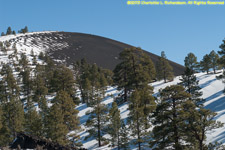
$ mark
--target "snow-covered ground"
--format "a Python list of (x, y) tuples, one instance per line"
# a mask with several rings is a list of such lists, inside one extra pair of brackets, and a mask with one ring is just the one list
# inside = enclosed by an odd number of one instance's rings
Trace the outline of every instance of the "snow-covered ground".
[[(206, 99), (205, 103), (205, 107), (214, 111), (218, 113), (215, 119), (225, 123), (225, 96), (223, 93), (224, 85), (221, 81), (216, 79), (216, 76), (220, 75), (221, 73), (215, 75), (215, 74), (198, 73), (196, 75), (199, 80), (199, 84), (203, 93), (203, 98)], [(12, 41), (11, 46), (15, 43), (16, 47), (18, 51), (18, 54), (22, 53), (26, 54), (29, 60), (32, 61), (31, 52), (33, 50), (35, 55), (37, 55), (41, 52), (45, 52), (47, 48), (48, 44), (54, 43), (55, 44), (56, 47), (66, 47), (68, 43), (55, 43), (54, 42), (54, 39), (45, 39), (45, 41), (42, 39), (34, 39), (39, 41), (43, 41), (38, 43), (33, 45), (31, 41), (34, 40), (28, 36), (33, 34), (47, 33), (51, 34), (51, 32), (37, 32), (24, 34), (26, 35), (27, 35), (26, 40), (24, 38), (26, 37), (22, 34), (13, 35), (0, 37), (0, 42), (3, 42), (11, 40)], [(88, 132), (86, 130), (85, 124), (89, 116), (85, 113), (93, 108), (91, 108), (86, 106), (86, 104), (81, 104), (76, 108), (79, 110), (79, 114), (81, 126), (82, 131), (79, 134), (84, 147), (88, 149), (96, 149), (100, 150), (111, 149), (108, 145), (98, 148), (97, 144), (97, 140), (92, 138), (85, 139), (86, 136), (88, 136)], [(207, 135), (207, 142), (212, 142), (216, 141), (221, 142), (225, 144), (225, 127), (208, 132)], [(157, 96), (159, 89), (164, 88), (169, 85), (177, 84), (180, 80), (181, 76), (177, 76), (172, 82), (167, 83), (163, 83), (163, 81), (152, 83), (152, 85), (154, 88), (154, 96)], [(120, 92), (114, 87), (109, 87), (107, 90), (106, 97), (102, 102), (110, 107), (113, 101), (113, 97), (117, 96)], [(129, 113), (128, 108), (128, 102), (119, 107), (121, 114), (121, 119), (127, 119)], [(5, 62), (10, 62), (9, 55), (13, 53), (13, 50), (9, 51), (6, 53), (0, 52), (0, 63), (2, 62), (7, 63)], [(132, 149), (135, 149), (135, 146), (131, 146)], [(48, 40), (48, 43), (44, 42)], [(62, 38), (64, 37), (59, 37)]]
[[(205, 104), (204, 104), (206, 108), (210, 109), (218, 113), (215, 119), (225, 123), (225, 95), (223, 94), (223, 90), (225, 85), (221, 81), (216, 79), (216, 76), (220, 75), (222, 73), (215, 74), (197, 73), (196, 75), (199, 81), (199, 84), (202, 89), (201, 90), (203, 93), (203, 98), (206, 99)], [(91, 108), (86, 106), (85, 104), (81, 104), (76, 108), (80, 111), (79, 114), (80, 119), (83, 130), (80, 134), (82, 141), (84, 147), (88, 149), (110, 149), (112, 148), (106, 146), (104, 147), (98, 148), (97, 141), (96, 139), (89, 139), (85, 141), (84, 139), (88, 134), (84, 125), (88, 118), (88, 116), (84, 113), (91, 109)], [(207, 142), (214, 142), (216, 141), (221, 142), (225, 144), (225, 127), (223, 127), (218, 129), (211, 131), (207, 134)], [(154, 95), (156, 96), (159, 90), (159, 89), (164, 88), (167, 86), (176, 84), (180, 82), (181, 76), (177, 76), (172, 82), (164, 83), (163, 81), (159, 81), (151, 84), (154, 88)], [(121, 114), (120, 114), (122, 119), (126, 119), (128, 116), (129, 112), (127, 102), (119, 107)], [(119, 91), (114, 87), (110, 87), (107, 91), (107, 95), (113, 94), (114, 96), (118, 95)], [(113, 97), (108, 97), (103, 100), (103, 104), (104, 103), (110, 106), (110, 105), (113, 101)], [(131, 149), (137, 149), (133, 146), (131, 146)]]

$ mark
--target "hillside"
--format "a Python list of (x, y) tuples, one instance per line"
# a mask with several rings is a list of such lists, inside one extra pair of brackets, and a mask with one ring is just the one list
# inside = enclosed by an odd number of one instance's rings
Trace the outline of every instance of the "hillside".
[[(90, 47), (94, 47), (94, 43), (98, 43), (104, 39), (106, 42), (105, 47), (110, 43), (116, 47), (115, 45), (119, 43), (121, 46), (117, 45), (117, 52), (119, 52), (120, 48), (126, 44), (121, 43), (108, 39), (100, 37), (89, 35), (75, 33), (53, 32), (41, 32), (39, 33), (32, 33), (13, 35), (8, 36), (0, 37), (0, 41), (4, 42), (8, 40), (11, 44), (8, 51), (0, 51), (0, 62), (5, 63), (18, 63), (18, 61), (14, 55), (13, 44), (17, 47), (18, 52), (17, 54), (19, 58), (21, 53), (25, 53), (29, 62), (30, 67), (33, 68), (32, 62), (34, 57), (32, 53), (33, 50), (34, 55), (38, 55), (41, 52), (47, 52), (55, 61), (65, 63), (69, 65), (76, 57), (87, 56), (97, 61), (99, 57), (101, 61), (108, 60), (115, 56), (105, 59), (106, 55), (101, 51), (98, 54), (99, 56), (97, 56), (96, 52), (91, 53)], [(199, 81), (199, 84), (203, 93), (202, 97), (206, 100), (204, 104), (205, 107), (214, 111), (218, 113), (215, 119), (225, 123), (225, 97), (223, 93), (224, 85), (221, 81), (216, 79), (216, 76), (221, 74), (222, 71), (218, 71), (218, 74), (214, 74), (198, 73), (196, 75)], [(84, 148), (91, 149), (111, 149), (110, 144), (107, 145), (100, 148), (98, 148), (97, 140), (93, 137), (87, 138), (89, 134), (87, 131), (88, 127), (86, 125), (89, 115), (86, 113), (93, 109), (85, 104), (79, 104), (76, 108), (79, 112), (81, 130), (77, 131), (81, 138), (79, 142), (82, 142)], [(224, 134), (225, 130), (225, 127), (214, 130), (207, 133), (207, 142), (216, 142), (214, 141), (222, 142), (225, 146), (225, 138)], [(114, 99), (121, 91), (118, 91), (116, 87), (107, 87), (106, 97), (102, 101), (102, 103), (106, 104), (109, 109)], [(159, 89), (165, 88), (166, 86), (171, 85), (177, 84), (180, 80), (181, 76), (177, 76), (172, 82), (165, 83), (162, 81), (151, 83), (154, 88), (154, 96), (157, 96)], [(126, 120), (128, 116), (129, 112), (128, 107), (128, 103), (121, 104), (119, 107), (121, 119)], [(51, 106), (51, 101), (55, 96), (55, 94), (49, 93), (51, 94), (46, 96), (49, 106)], [(134, 145), (130, 144), (130, 149), (137, 149)], [(15, 67), (13, 71), (15, 78), (19, 72), (15, 72)], [(44, 61), (37, 59), (37, 63), (42, 64)], [(158, 56), (148, 53), (153, 58), (157, 58)], [(177, 73), (183, 69), (183, 66), (180, 70), (178, 64), (178, 71)], [(109, 135), (105, 134), (104, 137), (109, 138)], [(94, 39), (98, 42), (94, 42), (90, 44)], [(104, 45), (101, 50), (105, 50)], [(79, 49), (71, 49), (77, 47)], [(89, 41), (89, 44), (84, 44)], [(40, 108), (36, 107), (37, 111)], [(70, 38), (71, 42), (68, 42)], [(71, 131), (72, 134), (75, 131)], [(108, 53), (112, 51), (107, 51)], [(114, 59), (117, 61), (119, 59)], [(88, 45), (90, 46), (88, 49)]]
[[(199, 81), (199, 84), (202, 89), (200, 90), (204, 93), (202, 97), (206, 100), (204, 104), (206, 108), (210, 109), (218, 113), (215, 119), (225, 123), (225, 96), (223, 93), (224, 85), (221, 81), (216, 79), (216, 75), (217, 76), (222, 73), (220, 73), (215, 75), (215, 74), (197, 73), (196, 75)], [(81, 125), (84, 131), (80, 132), (81, 140), (85, 148), (90, 149), (103, 150), (107, 149), (109, 150), (111, 149), (108, 145), (104, 147), (98, 148), (97, 141), (96, 139), (90, 138), (86, 140), (85, 141), (85, 137), (89, 134), (86, 130), (85, 124), (89, 116), (84, 114), (88, 111), (92, 109), (91, 108), (86, 106), (86, 104), (81, 104), (76, 108), (80, 111), (79, 114)], [(225, 146), (225, 137), (224, 133), (225, 131), (225, 127), (224, 127), (211, 131), (207, 133), (207, 142), (216, 142), (214, 141), (222, 142)], [(154, 94), (156, 97), (159, 90), (159, 89), (164, 88), (167, 86), (176, 84), (181, 81), (179, 80), (182, 76), (179, 76), (174, 79), (174, 81), (167, 83), (162, 82), (164, 81), (159, 81), (151, 84), (154, 88)], [(119, 106), (119, 107), (121, 118), (126, 120), (128, 116), (129, 112), (127, 103), (124, 104)], [(114, 87), (109, 87), (106, 94), (109, 95), (117, 96), (120, 92)], [(110, 107), (113, 101), (113, 97), (107, 96), (103, 101), (103, 103)], [(130, 145), (131, 149), (136, 149), (135, 145)], [(104, 136), (107, 137), (107, 135)]]
[[(99, 66), (103, 68), (110, 69), (114, 69), (116, 65), (120, 62), (119, 57), (119, 53), (126, 48), (132, 47), (133, 46), (123, 43), (110, 39), (98, 36), (87, 34), (80, 33), (62, 32), (35, 32), (33, 33), (19, 34), (0, 37), (0, 41), (10, 41), (11, 45), (16, 44), (17, 50), (29, 53), (32, 49), (36, 52), (47, 52), (49, 56), (53, 59), (58, 62), (62, 62), (68, 65), (70, 65), (76, 61), (86, 57), (87, 62), (92, 64), (95, 63)], [(184, 72), (184, 67), (174, 62), (170, 61), (170, 63), (174, 70), (174, 75), (180, 75)], [(155, 64), (158, 60), (158, 56), (149, 52), (145, 51), (151, 58)]]

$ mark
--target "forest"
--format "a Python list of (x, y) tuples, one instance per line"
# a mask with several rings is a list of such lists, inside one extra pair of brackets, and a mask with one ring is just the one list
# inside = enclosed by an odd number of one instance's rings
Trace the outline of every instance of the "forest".
[[(109, 144), (113, 147), (119, 149), (129, 149), (129, 143), (134, 143), (139, 150), (145, 147), (157, 150), (166, 149), (185, 150), (210, 150), (224, 147), (219, 143), (206, 143), (206, 134), (208, 131), (222, 127), (223, 123), (214, 119), (217, 114), (209, 109), (204, 108), (204, 101), (199, 83), (194, 73), (203, 72), (217, 74), (218, 70), (224, 69), (225, 65), (225, 39), (220, 46), (220, 51), (216, 52), (213, 50), (204, 56), (200, 62), (197, 61), (197, 57), (193, 53), (189, 53), (184, 59), (185, 69), (178, 84), (165, 87), (159, 91), (158, 96), (154, 96), (153, 88), (150, 83), (162, 80), (166, 83), (174, 80), (173, 70), (168, 61), (164, 50), (155, 65), (148, 55), (140, 48), (136, 47), (124, 49), (119, 56), (120, 62), (113, 71), (99, 67), (95, 64), (89, 64), (84, 58), (79, 61), (75, 62), (69, 67), (62, 64), (57, 64), (45, 53), (41, 52), (38, 56), (31, 52), (32, 60), (28, 60), (26, 54), (18, 54), (16, 46), (6, 42), (0, 42), (0, 51), (5, 54), (9, 51), (14, 51), (9, 56), (10, 63), (0, 63), (0, 147), (10, 145), (16, 137), (19, 132), (22, 132), (44, 138), (49, 139), (62, 145), (68, 145), (76, 147), (82, 147), (82, 143), (78, 134), (80, 127), (79, 112), (76, 108), (79, 104), (83, 103), (92, 108), (87, 114), (89, 117), (86, 125), (89, 135), (87, 138), (93, 137), (97, 139), (99, 147)], [(106, 96), (107, 87), (116, 87), (122, 93), (113, 99), (114, 101), (110, 107), (101, 102)], [(129, 115), (127, 120), (121, 119), (118, 106), (128, 102)], [(216, 78), (225, 82), (225, 71), (222, 75)], [(9, 28), (2, 36), (14, 34)], [(24, 33), (29, 32), (26, 27), (19, 32)], [(108, 134), (109, 138), (103, 137)]]

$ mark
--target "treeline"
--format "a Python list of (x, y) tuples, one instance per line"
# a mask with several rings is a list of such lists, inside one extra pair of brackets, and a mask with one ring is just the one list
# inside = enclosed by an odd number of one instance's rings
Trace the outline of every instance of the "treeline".
[[(138, 49), (136, 48), (124, 50), (120, 55), (120, 59), (122, 62), (115, 68), (113, 77), (115, 86), (116, 84), (123, 92), (122, 99), (128, 101), (130, 114), (129, 112), (127, 126), (129, 129), (129, 133), (127, 136), (133, 144), (137, 144), (138, 149), (149, 147), (155, 149), (173, 149), (177, 150), (186, 149), (196, 149), (203, 150), (217, 147), (220, 144), (216, 143), (205, 144), (206, 137), (206, 133), (210, 130), (218, 128), (223, 126), (223, 123), (214, 120), (215, 115), (217, 114), (208, 109), (205, 109), (203, 105), (204, 99), (201, 98), (202, 94), (198, 82), (199, 82), (194, 74), (197, 70), (197, 61), (188, 55), (185, 59), (185, 71), (181, 78), (181, 82), (177, 85), (169, 86), (159, 91), (159, 97), (153, 97), (153, 88), (148, 84), (156, 78), (157, 71), (156, 70), (160, 68), (160, 72), (165, 76), (160, 77), (165, 81), (172, 80), (171, 69), (166, 62), (168, 62), (163, 51), (158, 65), (162, 64), (168, 67), (161, 67), (162, 65), (155, 70), (150, 58)], [(119, 148), (124, 148), (124, 143), (121, 142), (123, 133), (124, 122), (117, 115), (119, 111), (115, 103), (114, 102), (110, 111), (115, 113), (114, 114), (110, 113), (110, 126), (112, 141)], [(153, 130), (148, 130), (153, 124)]]
[(185, 66), (188, 67), (196, 72), (201, 72), (199, 71), (206, 72), (208, 75), (211, 69), (215, 75), (216, 73), (216, 71), (220, 69), (224, 68), (224, 63), (222, 59), (224, 59), (221, 57), (220, 59), (219, 55), (224, 55), (221, 52), (223, 51), (218, 51), (218, 53), (217, 53), (213, 50), (208, 54), (204, 55), (201, 61), (199, 61), (198, 63), (197, 58), (193, 53), (189, 53), (185, 58)]
[[(56, 66), (52, 60), (46, 55), (40, 54), (38, 59), (33, 54), (32, 59), (34, 60), (30, 62), (25, 54), (17, 54), (17, 50), (15, 49), (10, 58), (13, 63), (7, 64), (1, 64), (0, 76), (1, 74), (0, 83), (0, 146), (5, 146), (10, 144), (15, 139), (18, 132), (24, 132), (28, 134), (48, 138), (63, 145), (68, 144), (75, 143), (79, 137), (75, 134), (67, 134), (71, 131), (80, 129), (79, 124), (78, 112), (75, 108), (77, 104), (78, 100), (76, 93), (75, 81), (74, 79), (73, 72), (65, 66), (61, 65)], [(44, 64), (36, 63), (42, 59), (43, 59)]]
[[(16, 35), (16, 31), (11, 29), (11, 27), (8, 27), (5, 33), (3, 32), (2, 31), (1, 36), (10, 35)], [(26, 25), (25, 27), (18, 31), (18, 33), (24, 33), (22, 34), (28, 33), (28, 28)]]

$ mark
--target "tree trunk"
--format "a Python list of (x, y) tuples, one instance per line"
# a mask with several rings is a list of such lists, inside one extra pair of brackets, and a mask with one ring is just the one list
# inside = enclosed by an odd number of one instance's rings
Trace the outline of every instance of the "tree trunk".
[(97, 118), (98, 122), (98, 142), (100, 148), (101, 146), (101, 138), (100, 125), (100, 118), (99, 114), (97, 114), (98, 116), (98, 120)]
[(139, 116), (137, 112), (137, 128), (138, 142), (138, 150), (141, 150), (141, 144), (140, 139), (140, 135), (139, 122)]
[(119, 134), (119, 130), (118, 132), (117, 138), (118, 142), (117, 140), (118, 144), (117, 142), (118, 148), (118, 150), (120, 150), (120, 141)]
[(127, 102), (127, 88), (124, 88), (124, 101)]
[[(174, 128), (173, 126), (174, 130), (174, 138), (175, 146), (175, 150), (180, 150), (179, 141), (178, 131), (176, 122), (173, 121), (173, 124)], [(173, 112), (174, 110), (173, 114), (173, 118), (175, 121), (177, 117), (176, 112), (176, 104), (174, 98), (173, 100)]]

